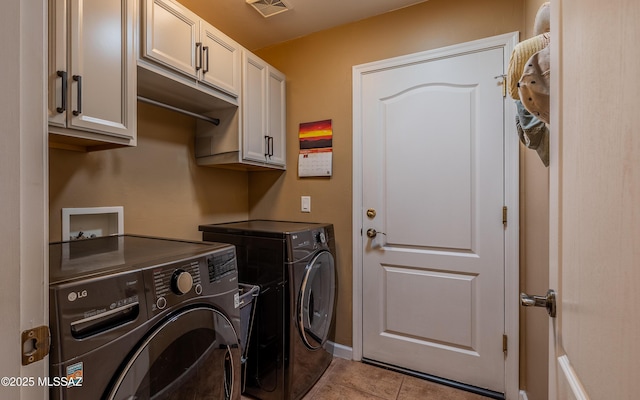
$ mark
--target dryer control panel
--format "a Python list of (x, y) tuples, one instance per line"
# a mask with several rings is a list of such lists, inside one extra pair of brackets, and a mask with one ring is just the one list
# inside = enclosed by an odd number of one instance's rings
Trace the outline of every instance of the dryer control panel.
[(306, 248), (316, 248), (327, 245), (328, 239), (328, 235), (324, 228), (317, 229), (291, 234), (291, 244), (293, 249)]

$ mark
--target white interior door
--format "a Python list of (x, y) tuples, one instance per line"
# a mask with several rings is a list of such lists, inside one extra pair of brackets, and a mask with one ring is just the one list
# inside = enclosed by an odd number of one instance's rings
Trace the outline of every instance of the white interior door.
[[(553, 321), (550, 339), (550, 399), (638, 399), (638, 372), (640, 368), (640, 319), (638, 315), (640, 271), (640, 144), (636, 130), (637, 106), (633, 96), (640, 88), (640, 78), (637, 73), (640, 62), (640, 48), (633, 42), (640, 34), (640, 3), (635, 0), (622, 0), (606, 3), (596, 0), (557, 0), (552, 2), (552, 97), (550, 165), (551, 226), (550, 239), (550, 284), (559, 294), (558, 317)], [(585, 85), (583, 77), (594, 77)]]
[(443, 57), (397, 59), (396, 63), (364, 75), (361, 83), (362, 147), (362, 357), (499, 392), (505, 392), (505, 355), (503, 351), (503, 335), (505, 331), (505, 227), (503, 223), (503, 207), (505, 203), (504, 138), (504, 102), (502, 88), (495, 78), (504, 72), (505, 58), (503, 47), (471, 51), (463, 51)]

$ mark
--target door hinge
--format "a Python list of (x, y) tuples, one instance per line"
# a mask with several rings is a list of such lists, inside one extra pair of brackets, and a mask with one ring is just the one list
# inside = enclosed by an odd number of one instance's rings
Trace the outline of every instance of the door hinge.
[(22, 346), (20, 350), (22, 355), (22, 365), (25, 366), (43, 359), (43, 358), (49, 354), (50, 348), (50, 332), (48, 326), (40, 326), (22, 332), (21, 337), (21, 342)]
[(502, 211), (502, 224), (506, 226), (508, 218), (507, 217), (508, 213), (508, 209), (507, 206), (503, 206)]
[(503, 344), (503, 351), (505, 354), (506, 356), (508, 349), (508, 336), (505, 334), (503, 334), (503, 340), (502, 338)]

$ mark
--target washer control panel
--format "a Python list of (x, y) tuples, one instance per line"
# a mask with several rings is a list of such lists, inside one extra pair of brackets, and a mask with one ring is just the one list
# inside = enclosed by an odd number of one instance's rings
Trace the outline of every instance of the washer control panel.
[(202, 292), (200, 265), (203, 261), (203, 257), (196, 259), (192, 259), (181, 262), (151, 268), (150, 270), (146, 271), (146, 277), (151, 278), (151, 285), (153, 297), (152, 296), (151, 312), (155, 313), (189, 298), (196, 296)]
[(149, 312), (154, 315), (193, 298), (225, 292), (230, 290), (237, 289), (237, 267), (234, 247), (230, 246), (206, 255), (182, 261), (150, 268), (144, 271), (145, 282), (150, 294), (148, 301)]

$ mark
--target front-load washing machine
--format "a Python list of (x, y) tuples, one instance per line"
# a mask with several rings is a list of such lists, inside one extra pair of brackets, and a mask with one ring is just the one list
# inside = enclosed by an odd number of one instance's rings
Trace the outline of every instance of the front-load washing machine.
[(180, 241), (129, 235), (123, 235), (50, 244), (50, 322), (52, 337), (50, 363), (51, 398), (72, 400), (189, 399), (240, 399), (240, 368), (238, 282), (234, 247), (227, 244)]
[(323, 346), (328, 339), (333, 339), (336, 282), (334, 230), (332, 224), (323, 224), (260, 220), (252, 220), (224, 224), (202, 225), (198, 228), (203, 232), (203, 240), (232, 244), (236, 246), (239, 282), (260, 286), (260, 292), (256, 300), (253, 327), (243, 378), (246, 393), (263, 400), (280, 399), (299, 399), (316, 383), (331, 362), (332, 356)]

